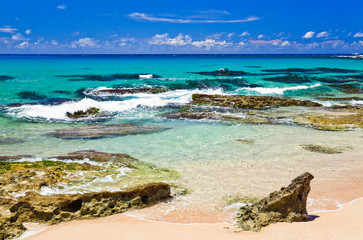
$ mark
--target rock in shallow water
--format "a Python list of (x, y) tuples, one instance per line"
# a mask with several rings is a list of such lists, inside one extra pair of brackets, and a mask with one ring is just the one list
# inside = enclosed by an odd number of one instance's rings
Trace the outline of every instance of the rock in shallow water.
[(255, 204), (242, 207), (237, 216), (237, 225), (247, 231), (258, 231), (263, 227), (267, 226), (272, 223), (281, 222), (289, 222), (308, 221), (308, 216), (306, 206), (308, 193), (310, 192), (310, 181), (315, 177), (311, 174), (307, 172), (292, 180), (292, 183), (287, 187), (272, 193), (267, 197)]
[(147, 126), (132, 124), (116, 124), (114, 125), (94, 125), (82, 127), (65, 129), (57, 130), (54, 132), (48, 133), (47, 135), (59, 138), (66, 139), (95, 139), (109, 137), (113, 137), (132, 134), (150, 133), (165, 130), (169, 128), (161, 127)]
[(274, 97), (260, 96), (244, 96), (240, 95), (236, 96), (216, 95), (197, 94), (192, 94), (192, 104), (218, 106), (222, 107), (259, 109), (271, 107), (286, 106), (303, 106), (312, 107), (323, 106), (319, 103), (309, 101), (305, 101), (287, 98)]

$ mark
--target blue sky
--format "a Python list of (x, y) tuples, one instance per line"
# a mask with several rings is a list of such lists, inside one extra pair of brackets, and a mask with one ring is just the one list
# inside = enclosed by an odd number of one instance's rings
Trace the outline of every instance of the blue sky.
[(216, 0), (199, 1), (195, 0), (173, 1), (86, 0), (1, 0), (0, 5), (0, 53), (167, 53), (270, 53), (348, 53), (363, 52), (363, 19), (362, 14), (363, 0), (332, 1), (322, 0), (287, 1), (283, 0), (234, 0), (214, 1)]

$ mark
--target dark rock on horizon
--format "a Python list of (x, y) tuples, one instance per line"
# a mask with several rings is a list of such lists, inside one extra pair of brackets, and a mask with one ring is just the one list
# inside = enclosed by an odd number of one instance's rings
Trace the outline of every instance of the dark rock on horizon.
[(272, 223), (283, 222), (294, 222), (307, 221), (308, 217), (307, 208), (306, 210), (307, 197), (310, 191), (310, 181), (315, 177), (307, 172), (292, 180), (291, 184), (287, 187), (282, 187), (280, 191), (276, 191), (272, 193), (267, 197), (252, 205), (241, 207), (237, 216), (237, 225), (247, 231), (259, 231), (262, 227), (266, 227)]

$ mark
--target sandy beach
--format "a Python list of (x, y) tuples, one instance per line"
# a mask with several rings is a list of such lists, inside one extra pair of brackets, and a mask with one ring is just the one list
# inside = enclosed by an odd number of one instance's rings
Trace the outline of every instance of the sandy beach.
[(343, 209), (326, 212), (317, 212), (310, 216), (315, 219), (308, 222), (300, 223), (280, 223), (272, 225), (264, 229), (257, 233), (253, 232), (240, 232), (234, 230), (233, 224), (175, 224), (160, 222), (142, 220), (122, 214), (95, 220), (76, 221), (72, 222), (64, 223), (51, 227), (37, 235), (26, 238), (30, 240), (67, 239), (127, 239), (131, 240), (152, 239), (158, 240), (177, 239), (185, 240), (216, 239), (295, 239), (363, 239), (363, 219), (361, 216), (363, 209), (363, 199), (359, 199), (348, 204), (344, 205)]

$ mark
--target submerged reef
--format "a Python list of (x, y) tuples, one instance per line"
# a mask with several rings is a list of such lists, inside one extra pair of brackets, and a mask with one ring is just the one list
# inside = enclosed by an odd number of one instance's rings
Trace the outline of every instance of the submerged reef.
[(301, 68), (296, 68), (276, 69), (265, 69), (261, 71), (265, 72), (279, 74), (302, 73), (309, 74), (315, 74), (334, 73), (357, 73), (361, 71), (348, 69), (334, 68), (318, 67), (316, 68), (307, 69)]
[(304, 83), (311, 82), (311, 80), (310, 78), (306, 76), (302, 76), (295, 74), (288, 74), (290, 75), (280, 76), (265, 78), (263, 78), (263, 80), (268, 81), (278, 82), (289, 83)]
[(270, 225), (271, 223), (284, 222), (291, 222), (308, 221), (308, 215), (306, 207), (307, 197), (310, 191), (310, 181), (315, 177), (307, 172), (292, 180), (291, 184), (287, 187), (282, 187), (280, 191), (273, 192), (267, 197), (254, 204), (241, 207), (237, 215), (237, 225), (244, 230), (249, 231), (258, 231), (263, 227)]
[(234, 71), (227, 68), (222, 68), (220, 69), (215, 71), (197, 72), (187, 72), (190, 73), (202, 75), (213, 76), (243, 76), (248, 75), (248, 73), (243, 71)]
[(0, 81), (12, 80), (16, 78), (10, 76), (4, 75), (0, 75)]
[[(97, 152), (90, 150), (83, 150), (56, 157), (44, 158), (36, 158), (28, 155), (20, 156), (0, 156), (0, 239), (9, 239), (20, 236), (26, 229), (21, 223), (32, 222), (50, 224), (77, 219), (87, 219), (121, 213), (133, 208), (143, 208), (156, 203), (160, 200), (171, 197), (171, 186), (174, 194), (181, 194), (186, 191), (177, 184), (177, 180), (181, 177), (179, 173), (170, 169), (159, 168), (152, 164), (143, 162), (126, 154)], [(108, 191), (96, 191), (100, 189), (106, 189), (113, 188), (112, 192)]]
[(61, 129), (51, 132), (46, 135), (58, 138), (66, 139), (70, 140), (71, 139), (96, 139), (110, 137), (115, 137), (125, 135), (136, 134), (140, 134), (151, 133), (166, 130), (169, 128), (131, 124), (111, 124), (109, 125), (93, 125), (82, 127)]
[(326, 146), (317, 145), (311, 144), (307, 144), (305, 145), (301, 145), (303, 149), (313, 152), (315, 152), (329, 154), (333, 154), (342, 153), (341, 148), (334, 148)]
[(34, 91), (23, 91), (18, 93), (18, 96), (23, 99), (36, 100), (43, 100), (47, 98), (48, 97), (42, 94), (40, 94)]

